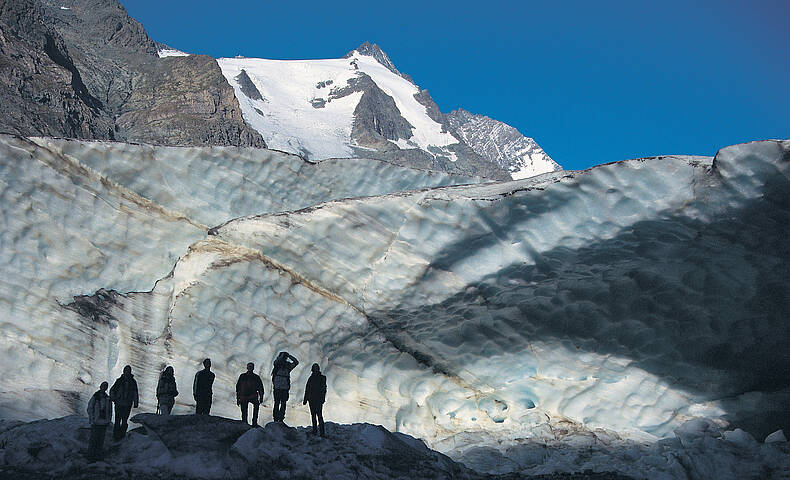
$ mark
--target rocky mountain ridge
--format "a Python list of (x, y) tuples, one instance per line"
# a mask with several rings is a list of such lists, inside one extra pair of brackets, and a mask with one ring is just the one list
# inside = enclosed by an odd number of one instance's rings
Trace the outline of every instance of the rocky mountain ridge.
[[(150, 38), (141, 24), (130, 17), (118, 0), (1, 0), (0, 5), (0, 99), (5, 107), (0, 123), (0, 132), (31, 136), (45, 136), (187, 146), (216, 145), (270, 147), (299, 155), (314, 162), (329, 158), (373, 158), (399, 165), (495, 180), (510, 180), (511, 174), (527, 167), (529, 176), (559, 168), (531, 139), (521, 136), (514, 128), (507, 138), (494, 137), (479, 122), (465, 123), (461, 129), (453, 113), (444, 115), (426, 90), (419, 88), (410, 76), (401, 72), (379, 46), (366, 42), (344, 56), (358, 75), (346, 81), (324, 84), (324, 90), (306, 105), (310, 110), (335, 108), (334, 102), (353, 104), (346, 122), (328, 115), (325, 127), (347, 147), (326, 156), (308, 146), (312, 123), (299, 126), (308, 133), (288, 132), (279, 113), (273, 119), (279, 124), (274, 136), (255, 124), (266, 109), (246, 106), (248, 101), (266, 102), (246, 69), (226, 79), (217, 61), (209, 56), (179, 54)], [(371, 58), (413, 90), (405, 101), (419, 106), (417, 122), (413, 112), (404, 111), (403, 99), (359, 68), (361, 58)], [(436, 146), (424, 139), (426, 125), (435, 132), (427, 135), (440, 141)], [(530, 148), (510, 148), (508, 142), (521, 142)], [(279, 135), (291, 138), (287, 144), (278, 141)], [(537, 166), (538, 155), (546, 161)]]
[(365, 42), (355, 50), (348, 53), (344, 58), (350, 58), (355, 51), (363, 55), (371, 56), (391, 71), (418, 87), (419, 93), (415, 95), (416, 100), (425, 106), (427, 115), (433, 120), (442, 125), (443, 130), (449, 132), (459, 141), (458, 156), (464, 158), (482, 159), (507, 171), (513, 179), (525, 178), (540, 173), (562, 170), (562, 167), (549, 157), (534, 139), (524, 136), (516, 129), (504, 123), (483, 115), (474, 114), (460, 108), (445, 114), (440, 109), (431, 96), (428, 90), (420, 88), (416, 84), (410, 76), (399, 71), (390, 58), (378, 45)]
[(486, 116), (473, 114), (462, 109), (457, 109), (443, 116), (449, 129), (456, 137), (461, 139), (479, 155), (508, 170), (514, 180), (532, 176), (534, 171), (550, 168), (556, 171), (562, 169), (559, 164), (553, 161), (533, 139), (526, 137), (513, 127)]
[(259, 134), (244, 124), (238, 104), (229, 85), (224, 81), (214, 60), (206, 56), (160, 59), (157, 54), (157, 46), (138, 22), (131, 18), (116, 0), (74, 0), (66, 2), (47, 0), (3, 0), (0, 5), (0, 99), (5, 107), (0, 122), (0, 131), (24, 135), (41, 135), (72, 138), (141, 142), (169, 145), (228, 145), (265, 147)]

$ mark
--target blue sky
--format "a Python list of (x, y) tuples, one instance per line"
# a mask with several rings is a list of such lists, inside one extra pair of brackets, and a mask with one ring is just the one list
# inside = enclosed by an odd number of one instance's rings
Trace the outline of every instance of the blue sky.
[(577, 169), (628, 158), (669, 154), (714, 155), (719, 148), (735, 143), (770, 138), (790, 138), (790, 0), (715, 1), (556, 1), (550, 2), (462, 1), (416, 1), (356, 2), (299, 0), (285, 1), (120, 0), (132, 17), (142, 22), (153, 39), (185, 51), (218, 57), (239, 55), (278, 59), (338, 58), (365, 41), (377, 42), (400, 70), (411, 75), (420, 87), (428, 89), (444, 113), (459, 107), (506, 122), (532, 137), (565, 169)]

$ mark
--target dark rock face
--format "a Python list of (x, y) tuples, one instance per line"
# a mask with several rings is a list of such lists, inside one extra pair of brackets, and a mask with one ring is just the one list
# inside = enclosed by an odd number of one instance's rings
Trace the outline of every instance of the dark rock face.
[(101, 103), (108, 114), (116, 114), (131, 91), (136, 72), (135, 63), (157, 59), (156, 45), (148, 36), (140, 24), (128, 16), (122, 6), (115, 0), (81, 0), (72, 3), (69, 10), (60, 9), (61, 2), (54, 0), (38, 0), (45, 12), (45, 20), (50, 23), (64, 40), (77, 68), (82, 74), (87, 88)]
[[(378, 87), (368, 75), (361, 74), (342, 88), (336, 88), (332, 90), (326, 102), (314, 103), (313, 107), (320, 108), (333, 99), (341, 98), (353, 92), (362, 91), (363, 95), (354, 112), (354, 122), (352, 130), (352, 139), (360, 148), (355, 150), (356, 156), (379, 159), (411, 168), (440, 171), (467, 176), (477, 176), (495, 180), (511, 180), (510, 175), (506, 167), (492, 162), (480, 155), (463, 141), (448, 147), (456, 156), (454, 160), (448, 157), (447, 153), (440, 150), (429, 152), (418, 149), (400, 149), (389, 140), (407, 139), (411, 137), (413, 127), (401, 114), (395, 103), (394, 99)], [(377, 45), (366, 42), (354, 50), (363, 55), (371, 56), (391, 71), (413, 83), (412, 78), (398, 71), (390, 59)], [(450, 131), (445, 117), (426, 89), (414, 95), (416, 100), (425, 107), (429, 117), (442, 125), (444, 131)], [(353, 51), (344, 57), (352, 56)]]
[(423, 170), (445, 172), (456, 175), (481, 177), (487, 179), (501, 181), (511, 180), (509, 173), (501, 167), (487, 161), (478, 155), (466, 145), (461, 143), (451, 145), (446, 148), (456, 153), (457, 157), (455, 161), (447, 157), (444, 153), (439, 151), (430, 153), (419, 149), (398, 149), (396, 145), (389, 142), (379, 150), (375, 151), (360, 148), (356, 150), (356, 156), (363, 158), (373, 158), (385, 161), (397, 165)]
[(429, 117), (438, 123), (443, 125), (445, 131), (447, 131), (445, 124), (446, 122), (444, 116), (440, 110), (439, 106), (435, 103), (427, 89), (420, 89), (419, 93), (414, 95), (414, 97), (418, 102), (426, 107), (426, 111)]
[[(412, 136), (413, 127), (402, 115), (393, 98), (382, 90), (378, 86), (367, 74), (358, 72), (357, 77), (350, 79), (345, 86), (331, 88), (327, 99), (317, 98), (312, 100), (313, 108), (324, 108), (326, 104), (356, 92), (364, 93), (355, 109), (351, 137), (360, 146), (387, 151), (398, 148), (387, 140), (407, 139)], [(322, 82), (321, 88), (331, 85), (331, 81), (327, 83)]]
[(240, 74), (234, 78), (238, 81), (243, 93), (250, 98), (254, 100), (264, 100), (260, 92), (254, 84), (244, 69), (242, 69)]
[(62, 307), (73, 311), (84, 318), (90, 319), (96, 322), (108, 324), (112, 317), (111, 308), (118, 303), (118, 298), (123, 296), (114, 290), (101, 289), (92, 295), (85, 295), (75, 296), (73, 302)]
[[(425, 107), (427, 115), (433, 120), (442, 125), (442, 129), (453, 134), (460, 142), (446, 147), (456, 155), (455, 159), (450, 159), (444, 151), (427, 152), (417, 149), (400, 149), (387, 140), (409, 139), (413, 127), (401, 116), (393, 99), (374, 84), (367, 75), (363, 75), (358, 82), (359, 87), (346, 93), (345, 89), (336, 91), (347, 94), (353, 91), (361, 91), (365, 92), (354, 113), (355, 119), (352, 132), (352, 139), (362, 148), (355, 151), (358, 156), (375, 158), (412, 168), (441, 171), (460, 175), (477, 176), (494, 180), (511, 180), (507, 167), (480, 154), (467, 144), (451, 130), (448, 120), (434, 101), (427, 90), (421, 89), (413, 97)], [(378, 45), (365, 42), (354, 50), (363, 55), (371, 56), (394, 73), (414, 84), (411, 77), (400, 72)], [(354, 52), (347, 53), (345, 58), (349, 58)]]
[(216, 61), (211, 57), (199, 55), (180, 57), (167, 57), (139, 66), (141, 74), (116, 120), (121, 132), (126, 138), (146, 143), (169, 145), (235, 145), (261, 147), (265, 146), (260, 135), (245, 124), (232, 88), (226, 82)]
[(114, 139), (113, 123), (98, 109), (98, 102), (88, 92), (81, 77), (70, 56), (63, 39), (45, 20), (43, 8), (32, 0), (0, 0), (0, 102), (3, 106), (3, 114), (0, 118), (0, 130), (12, 133), (63, 136), (79, 138)]
[(54, 0), (0, 0), (0, 95), (4, 108), (0, 124), (0, 130), (23, 135), (39, 135), (89, 139), (104, 139), (176, 145), (231, 145), (265, 147), (259, 134), (244, 123), (237, 100), (215, 61), (206, 57), (189, 60), (157, 57), (157, 44), (148, 37), (142, 25), (130, 18), (117, 0), (74, 0), (67, 9)]
[[(152, 430), (170, 451), (176, 453), (191, 453), (197, 451), (206, 451), (219, 454), (227, 452), (238, 438), (252, 428), (246, 423), (216, 416), (180, 415), (159, 415), (148, 413), (141, 413), (133, 416), (132, 421)], [(190, 433), (185, 435), (185, 431)]]
[(413, 127), (401, 114), (392, 97), (388, 95), (375, 84), (369, 76), (362, 74), (357, 80), (357, 87), (364, 92), (354, 112), (354, 121), (352, 131), (352, 139), (356, 140), (360, 145), (368, 145), (379, 144), (388, 140), (406, 139), (411, 137)]

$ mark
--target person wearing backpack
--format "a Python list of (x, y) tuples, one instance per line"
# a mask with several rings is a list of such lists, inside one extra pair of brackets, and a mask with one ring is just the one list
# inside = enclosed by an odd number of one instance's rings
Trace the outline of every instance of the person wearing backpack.
[(243, 423), (247, 423), (248, 409), (248, 404), (252, 402), (253, 406), (252, 426), (258, 426), (257, 422), (259, 411), (259, 405), (263, 402), (264, 390), (261, 378), (254, 371), (254, 363), (251, 362), (247, 364), (247, 371), (241, 374), (236, 385), (236, 392), (237, 404), (241, 409), (241, 415)]
[(315, 436), (318, 432), (317, 424), (320, 428), (320, 434), (323, 438), (325, 434), (324, 420), (322, 414), (322, 409), (326, 394), (327, 389), (326, 382), (326, 378), (320, 371), (320, 366), (315, 362), (311, 369), (312, 373), (307, 382), (303, 401), (303, 405), (309, 403), (312, 420), (312, 424), (313, 428), (312, 432)]
[(88, 404), (87, 410), (91, 431), (87, 455), (89, 462), (94, 462), (101, 459), (107, 426), (111, 423), (112, 415), (112, 407), (110, 398), (107, 394), (108, 384), (106, 381), (101, 383), (100, 389), (93, 394)]
[(171, 412), (175, 402), (175, 398), (178, 394), (176, 382), (174, 376), (174, 370), (172, 366), (168, 366), (161, 374), (157, 385), (156, 394), (158, 405), (158, 412), (162, 415), (169, 415)]
[(193, 385), (193, 397), (196, 402), (196, 414), (200, 414), (209, 415), (212, 403), (213, 391), (212, 387), (216, 375), (210, 371), (211, 367), (211, 360), (207, 358), (203, 361), (204, 369), (197, 372), (194, 378)]
[(109, 396), (115, 405), (115, 422), (113, 432), (113, 436), (115, 440), (119, 440), (123, 438), (128, 428), (128, 420), (132, 408), (138, 408), (139, 404), (138, 386), (131, 371), (131, 366), (126, 365), (123, 370), (123, 374), (116, 380), (110, 390)]
[(274, 362), (272, 373), (274, 404), (273, 415), (274, 421), (284, 422), (286, 408), (286, 403), (289, 397), (290, 381), (290, 373), (299, 363), (297, 359), (286, 352), (281, 352)]

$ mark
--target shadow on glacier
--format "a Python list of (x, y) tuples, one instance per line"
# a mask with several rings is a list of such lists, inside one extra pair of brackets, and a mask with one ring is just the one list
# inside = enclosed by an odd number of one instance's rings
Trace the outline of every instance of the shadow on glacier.
[[(638, 367), (691, 394), (699, 401), (720, 400), (724, 409), (744, 401), (733, 397), (754, 392), (774, 394), (764, 397), (751, 395), (749, 412), (730, 418), (735, 426), (740, 426), (760, 438), (778, 428), (790, 428), (790, 408), (785, 400), (790, 400), (790, 338), (786, 334), (790, 297), (787, 280), (790, 273), (790, 182), (779, 174), (765, 186), (762, 197), (718, 214), (712, 222), (699, 221), (681, 214), (667, 214), (663, 218), (635, 223), (612, 238), (576, 249), (559, 248), (535, 255), (535, 264), (511, 265), (439, 303), (413, 309), (397, 308), (368, 314), (394, 344), (438, 371), (453, 374), (464, 368), (472, 345), (477, 356), (524, 352), (533, 340), (560, 344), (569, 350), (624, 357)], [(419, 290), (430, 281), (432, 270), (453, 271), (453, 264), (501, 241), (495, 233), (459, 241), (440, 254), (413, 288)], [(523, 371), (525, 378), (536, 372)]]

